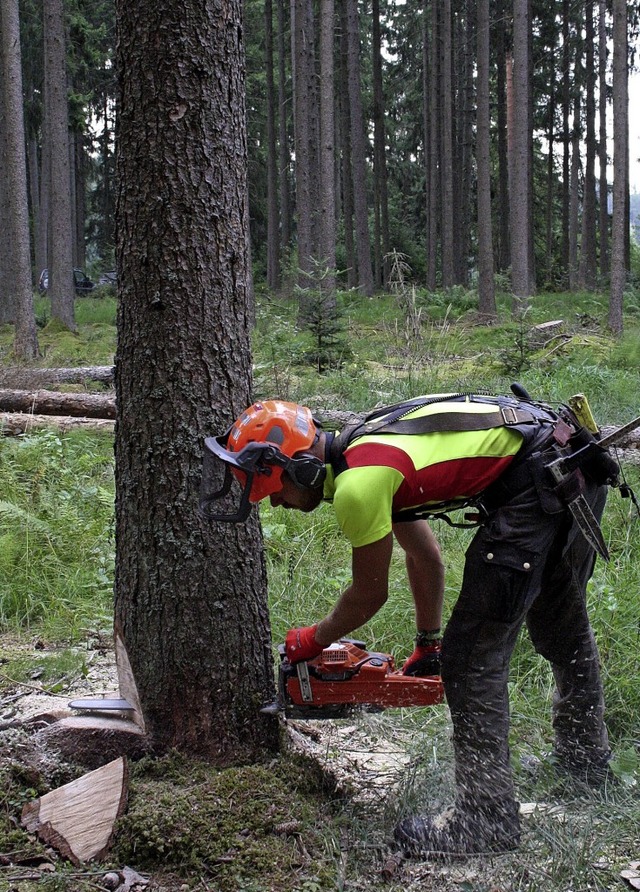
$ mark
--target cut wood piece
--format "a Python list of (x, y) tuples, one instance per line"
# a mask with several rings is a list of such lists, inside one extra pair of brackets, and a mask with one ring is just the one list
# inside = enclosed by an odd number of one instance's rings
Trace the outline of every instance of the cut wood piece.
[(131, 717), (136, 716), (134, 712), (121, 713), (104, 711), (68, 716), (39, 731), (36, 737), (38, 744), (57, 751), (62, 758), (90, 769), (95, 769), (123, 755), (135, 760), (141, 758), (150, 751), (150, 741)]
[(0, 436), (18, 436), (33, 430), (52, 428), (64, 432), (75, 429), (98, 430), (110, 433), (114, 431), (115, 421), (104, 419), (49, 415), (34, 415), (26, 413), (0, 413)]
[(44, 390), (18, 390), (0, 389), (0, 412), (23, 412), (50, 415), (65, 415), (90, 418), (115, 419), (116, 415), (116, 403), (114, 394), (74, 393), (67, 393)]
[(126, 760), (121, 757), (63, 786), (24, 806), (21, 819), (23, 825), (28, 831), (36, 833), (42, 841), (52, 846), (75, 865), (100, 858), (108, 851), (112, 840), (115, 821), (123, 814), (126, 804), (128, 785), (128, 774)]

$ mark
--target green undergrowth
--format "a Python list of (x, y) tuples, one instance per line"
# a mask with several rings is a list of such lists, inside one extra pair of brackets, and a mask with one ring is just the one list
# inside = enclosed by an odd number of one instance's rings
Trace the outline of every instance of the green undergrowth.
[[(397, 815), (418, 807), (433, 812), (449, 804), (453, 793), (451, 731), (446, 709), (438, 707), (354, 720), (356, 731), (365, 728), (373, 748), (384, 747), (400, 728), (411, 752), (400, 790), (389, 794), (383, 783), (366, 808), (329, 794), (306, 764), (286, 754), (267, 764), (220, 770), (175, 756), (132, 765), (130, 805), (119, 826), (111, 863), (174, 877), (166, 886), (250, 892), (309, 892), (380, 884), (371, 848), (390, 836)], [(442, 391), (505, 391), (517, 379), (536, 397), (557, 405), (576, 393), (586, 393), (600, 425), (622, 424), (640, 412), (640, 313), (631, 294), (623, 337), (617, 341), (606, 331), (606, 295), (537, 295), (521, 322), (512, 320), (508, 295), (498, 296), (499, 318), (493, 326), (478, 325), (472, 292), (454, 289), (435, 295), (418, 290), (413, 303), (401, 305), (395, 294), (366, 299), (349, 292), (337, 297), (348, 347), (322, 375), (308, 360), (313, 336), (298, 327), (296, 301), (260, 294), (254, 343), (254, 396), (292, 399), (322, 410), (362, 411), (422, 393)], [(520, 800), (566, 808), (561, 820), (542, 809), (527, 820), (522, 856), (500, 860), (465, 884), (479, 892), (490, 888), (550, 890), (610, 888), (624, 859), (634, 858), (640, 823), (640, 743), (638, 733), (640, 657), (637, 596), (640, 585), (640, 523), (630, 501), (612, 491), (602, 526), (612, 556), (609, 565), (598, 560), (588, 593), (591, 617), (600, 649), (617, 788), (594, 793), (571, 788), (546, 768), (534, 779), (521, 769), (521, 757), (545, 757), (552, 745), (551, 706), (554, 682), (548, 663), (535, 653), (525, 633), (519, 639), (511, 666), (512, 754)], [(43, 649), (1, 655), (0, 695), (8, 695), (21, 683), (55, 693), (86, 672), (92, 658), (81, 644), (110, 630), (112, 619), (113, 543), (113, 441), (109, 435), (44, 432), (0, 440), (0, 632), (44, 644)], [(269, 605), (274, 645), (282, 641), (288, 627), (314, 623), (329, 610), (350, 579), (350, 552), (328, 505), (306, 516), (260, 504), (269, 582)], [(38, 303), (43, 366), (96, 365), (112, 362), (115, 338), (113, 299), (77, 301), (78, 333), (60, 331), (48, 321), (46, 303)], [(390, 652), (400, 664), (413, 648), (415, 624), (402, 553), (393, 552), (388, 603), (358, 632), (369, 648)], [(43, 852), (16, 824), (23, 802), (73, 778), (63, 773), (45, 777), (14, 761), (0, 759), (0, 853), (24, 849), (36, 858)], [(456, 600), (472, 531), (434, 524), (446, 565), (445, 620)], [(98, 873), (92, 881), (40, 880), (42, 889), (92, 890), (100, 886)], [(11, 329), (0, 328), (0, 360), (11, 366)], [(415, 890), (401, 873), (384, 887), (391, 892)], [(629, 482), (640, 495), (638, 466), (624, 464)], [(445, 870), (433, 873), (435, 887), (452, 888)], [(558, 328), (537, 330), (538, 324), (560, 320)]]

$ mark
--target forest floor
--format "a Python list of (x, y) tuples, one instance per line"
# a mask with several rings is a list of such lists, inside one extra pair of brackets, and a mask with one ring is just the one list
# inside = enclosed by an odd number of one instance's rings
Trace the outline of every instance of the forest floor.
[[(318, 891), (361, 892), (373, 888), (401, 892), (499, 892), (503, 890), (548, 888), (554, 872), (560, 871), (569, 837), (578, 845), (593, 818), (592, 803), (583, 791), (568, 792), (569, 802), (528, 802), (522, 807), (524, 830), (521, 852), (499, 856), (478, 856), (452, 863), (401, 859), (389, 840), (406, 777), (412, 773), (411, 739), (416, 729), (389, 713), (357, 717), (351, 721), (284, 721), (283, 753), (267, 765), (221, 771), (186, 762), (175, 754), (155, 768), (147, 764), (132, 770), (129, 808), (117, 826), (113, 847), (102, 863), (73, 866), (19, 827), (21, 803), (82, 775), (83, 768), (69, 763), (43, 743), (42, 728), (70, 713), (69, 699), (117, 691), (114, 657), (108, 642), (96, 639), (82, 656), (83, 673), (55, 685), (40, 684), (35, 668), (29, 682), (11, 679), (13, 660), (41, 660), (47, 643), (0, 637), (0, 780), (6, 781), (4, 794), (0, 788), (0, 892), (118, 890), (122, 892), (233, 892)], [(611, 837), (610, 849), (588, 867), (603, 879), (595, 888), (625, 887), (618, 868), (635, 869), (638, 863), (620, 863), (619, 839)], [(583, 831), (561, 829), (575, 821)], [(440, 764), (434, 770), (450, 773), (450, 765)]]

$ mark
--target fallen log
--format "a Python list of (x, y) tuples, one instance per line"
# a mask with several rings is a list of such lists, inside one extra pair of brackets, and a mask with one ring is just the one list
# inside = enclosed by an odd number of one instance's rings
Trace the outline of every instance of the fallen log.
[(34, 387), (55, 383), (83, 383), (87, 381), (93, 381), (109, 385), (113, 385), (114, 375), (114, 366), (94, 366), (92, 367), (57, 368), (35, 368), (9, 367), (0, 369), (0, 385), (11, 388), (30, 389)]
[(115, 395), (111, 394), (77, 393), (66, 393), (44, 390), (29, 391), (0, 389), (0, 412), (21, 412), (51, 415), (64, 415), (91, 418), (115, 419), (116, 415)]
[(33, 430), (53, 428), (63, 433), (70, 430), (79, 429), (102, 431), (113, 433), (115, 426), (115, 420), (94, 418), (48, 415), (35, 415), (27, 413), (0, 413), (0, 436), (19, 436)]
[(61, 854), (75, 865), (102, 857), (108, 851), (113, 835), (115, 822), (123, 813), (126, 806), (128, 783), (127, 765), (124, 756), (119, 758), (25, 805), (22, 812), (21, 822), (29, 832), (35, 832), (41, 840), (57, 849)]

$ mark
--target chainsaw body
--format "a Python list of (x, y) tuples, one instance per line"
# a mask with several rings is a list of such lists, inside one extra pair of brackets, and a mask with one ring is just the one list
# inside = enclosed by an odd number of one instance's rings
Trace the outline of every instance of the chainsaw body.
[(396, 669), (392, 655), (366, 651), (364, 643), (347, 639), (342, 639), (323, 650), (321, 654), (312, 660), (291, 664), (286, 657), (284, 646), (280, 645), (279, 701), (265, 708), (266, 712), (284, 711), (287, 716), (307, 719), (342, 718), (359, 711), (378, 712), (388, 708), (427, 706), (441, 703), (445, 697), (440, 676), (416, 677), (406, 676)]

